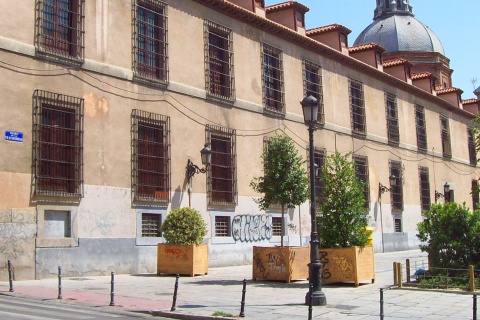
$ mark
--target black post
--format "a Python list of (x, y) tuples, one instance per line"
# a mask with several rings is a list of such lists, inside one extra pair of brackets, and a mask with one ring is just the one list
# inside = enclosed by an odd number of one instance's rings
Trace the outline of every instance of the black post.
[(310, 299), (313, 300), (311, 304), (317, 306), (326, 305), (326, 296), (322, 291), (321, 274), (320, 276), (322, 265), (319, 256), (319, 243), (316, 220), (315, 178), (314, 149), (314, 141), (313, 137), (314, 127), (311, 123), (308, 128), (309, 134), (310, 179), (310, 186), (311, 192), (310, 201), (311, 206), (310, 210), (311, 218), (311, 229), (310, 252), (309, 275), (309, 285), (313, 285), (313, 293), (307, 292), (305, 300), (306, 305), (310, 305)]
[(473, 320), (477, 320), (477, 294), (473, 294)]
[(245, 303), (246, 285), (246, 279), (243, 280), (242, 298), (241, 304), (241, 308), (240, 312), (239, 317), (245, 317)]
[(8, 266), (9, 282), (9, 292), (14, 292), (13, 285), (12, 271), (11, 266), (11, 262), (12, 261), (8, 260)]
[(309, 286), (309, 291), (310, 297), (308, 311), (308, 320), (312, 320), (312, 311), (313, 313), (312, 303), (313, 299), (312, 298), (313, 290), (313, 286), (311, 283)]
[(179, 276), (177, 273), (174, 289), (174, 292), (172, 304), (171, 311), (175, 311), (176, 309), (176, 304), (178, 288)]
[(61, 276), (62, 278), (61, 273), (61, 266), (58, 266), (58, 295), (57, 299), (62, 299), (62, 291)]
[(384, 290), (382, 287), (380, 290), (380, 320), (383, 320), (384, 318)]
[(114, 273), (112, 270), (111, 275), (111, 298), (109, 306), (115, 306), (114, 299)]

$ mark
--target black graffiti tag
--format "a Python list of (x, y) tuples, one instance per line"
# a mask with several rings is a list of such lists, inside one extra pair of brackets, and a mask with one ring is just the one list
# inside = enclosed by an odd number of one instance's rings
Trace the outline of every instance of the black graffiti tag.
[(256, 242), (271, 239), (272, 235), (272, 227), (269, 221), (268, 216), (264, 215), (239, 215), (234, 217), (232, 224), (232, 236), (235, 241), (248, 242)]

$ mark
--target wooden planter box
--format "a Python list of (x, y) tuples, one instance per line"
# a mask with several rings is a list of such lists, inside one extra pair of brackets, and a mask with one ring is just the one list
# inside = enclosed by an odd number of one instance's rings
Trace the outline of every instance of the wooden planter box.
[(366, 247), (354, 247), (330, 249), (323, 248), (319, 250), (320, 254), (320, 262), (323, 264), (322, 269), (322, 283), (325, 284), (340, 282), (354, 282), (357, 287), (361, 281), (371, 281), (373, 284), (375, 280), (374, 255), (373, 246), (368, 246)]
[(309, 272), (308, 265), (310, 261), (309, 255), (310, 249), (309, 247), (261, 247), (253, 246), (253, 257), (252, 278), (255, 282), (258, 279), (281, 281), (284, 281), (288, 283), (292, 281), (307, 279)]
[(197, 274), (208, 274), (208, 244), (193, 245), (179, 246), (181, 245), (158, 244), (157, 249), (157, 274), (176, 274), (193, 276)]

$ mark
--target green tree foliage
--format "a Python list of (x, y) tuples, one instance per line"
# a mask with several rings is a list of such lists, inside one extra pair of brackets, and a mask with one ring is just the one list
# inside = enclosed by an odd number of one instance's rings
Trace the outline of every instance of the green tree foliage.
[(480, 269), (480, 211), (476, 209), (473, 213), (463, 204), (453, 203), (438, 204), (432, 205), (430, 210), (424, 211), (425, 220), (417, 225), (419, 233), (416, 235), (424, 244), (420, 246), (421, 250), (429, 254), (429, 258), (434, 267), (441, 268), (454, 268), (458, 269), (467, 268), (471, 263)]
[(268, 139), (264, 148), (261, 156), (264, 169), (264, 175), (260, 177), (255, 177), (250, 184), (254, 191), (263, 194), (263, 197), (254, 199), (262, 210), (268, 210), (271, 205), (281, 205), (282, 209), (282, 227), (281, 246), (283, 246), (284, 222), (284, 215), (285, 207), (292, 208), (303, 203), (308, 199), (309, 181), (306, 170), (303, 167), (304, 161), (298, 152), (291, 138), (285, 135), (277, 135)]
[(364, 206), (365, 202), (364, 195), (364, 183), (355, 175), (355, 163), (347, 158), (350, 154), (343, 156), (337, 151), (335, 153), (326, 158), (325, 166), (322, 170), (322, 175), (320, 179), (325, 186), (319, 206), (321, 212), (317, 218), (318, 228), (319, 235), (321, 239), (321, 247), (328, 248), (337, 248), (355, 246), (365, 246), (368, 240), (368, 236), (366, 229), (368, 222), (368, 213)]
[(199, 212), (191, 208), (186, 207), (184, 208), (174, 209), (169, 213), (162, 224), (161, 228), (163, 236), (168, 244), (179, 245), (201, 244), (205, 235), (207, 234), (206, 226), (204, 221)]

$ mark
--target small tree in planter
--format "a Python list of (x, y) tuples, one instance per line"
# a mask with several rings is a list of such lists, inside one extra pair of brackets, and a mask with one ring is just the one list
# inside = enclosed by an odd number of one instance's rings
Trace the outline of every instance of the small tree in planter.
[[(320, 179), (325, 187), (319, 207), (321, 212), (317, 218), (318, 230), (321, 241), (323, 270), (322, 275), (324, 283), (354, 281), (357, 286), (360, 278), (374, 280), (373, 257), (373, 247), (365, 247), (368, 241), (368, 234), (366, 228), (368, 224), (368, 213), (364, 206), (365, 202), (364, 195), (365, 184), (355, 175), (355, 164), (347, 158), (350, 154), (343, 156), (337, 151), (327, 158)], [(362, 271), (359, 262), (367, 264), (369, 271)], [(369, 254), (366, 261), (359, 255), (365, 252)], [(348, 250), (341, 250), (335, 253), (335, 248), (351, 248)]]
[(291, 138), (285, 135), (278, 135), (268, 138), (261, 156), (264, 169), (264, 175), (253, 179), (250, 185), (256, 192), (262, 193), (263, 197), (255, 199), (261, 210), (267, 210), (273, 205), (280, 205), (282, 213), (281, 220), (281, 248), (266, 247), (253, 247), (253, 278), (263, 278), (271, 280), (280, 280), (288, 282), (292, 280), (308, 278), (308, 270), (307, 266), (309, 254), (308, 247), (284, 247), (283, 239), (285, 222), (285, 208), (292, 208), (305, 202), (308, 198), (308, 188), (309, 182), (306, 171), (303, 167), (304, 161), (297, 151)]
[(166, 244), (158, 244), (157, 267), (157, 274), (163, 273), (172, 274), (187, 274), (192, 276), (196, 274), (208, 274), (208, 244), (202, 244), (203, 238), (207, 233), (206, 226), (204, 221), (199, 212), (191, 208), (183, 208), (172, 210), (167, 216), (161, 227), (163, 237), (166, 241)]

